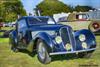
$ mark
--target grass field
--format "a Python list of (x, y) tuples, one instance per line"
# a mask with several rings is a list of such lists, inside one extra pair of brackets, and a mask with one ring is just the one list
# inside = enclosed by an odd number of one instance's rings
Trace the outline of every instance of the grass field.
[[(36, 55), (33, 57), (29, 55), (26, 53), (21, 52), (15, 53), (14, 52), (10, 50), (9, 43), (9, 39), (7, 38), (0, 38), (0, 67), (80, 67), (80, 65), (93, 65), (95, 65), (90, 67), (94, 67), (95, 66), (96, 67), (100, 67), (100, 36), (96, 36), (97, 42), (97, 48), (95, 52), (93, 53), (92, 57), (88, 59), (84, 58), (77, 58), (73, 57), (75, 58), (69, 57), (67, 57), (67, 55), (54, 56), (53, 58), (55, 59), (49, 64), (47, 64), (45, 65), (40, 63), (37, 58), (37, 55)], [(87, 66), (89, 67), (91, 66)]]
[(14, 29), (14, 27), (1, 27), (1, 30), (9, 30)]

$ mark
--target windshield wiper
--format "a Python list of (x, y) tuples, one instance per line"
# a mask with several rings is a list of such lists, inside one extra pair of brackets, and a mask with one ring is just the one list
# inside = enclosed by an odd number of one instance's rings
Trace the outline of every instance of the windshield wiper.
[(36, 19), (40, 22), (42, 22), (42, 20), (41, 20), (37, 17), (33, 17)]

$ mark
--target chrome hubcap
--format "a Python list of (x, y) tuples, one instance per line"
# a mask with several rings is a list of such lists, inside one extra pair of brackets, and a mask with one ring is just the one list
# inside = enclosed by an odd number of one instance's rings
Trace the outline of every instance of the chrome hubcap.
[(46, 51), (44, 46), (42, 42), (40, 44), (39, 42), (38, 52), (41, 59), (44, 59), (45, 57), (45, 53)]
[(17, 38), (15, 38), (15, 43), (17, 43)]

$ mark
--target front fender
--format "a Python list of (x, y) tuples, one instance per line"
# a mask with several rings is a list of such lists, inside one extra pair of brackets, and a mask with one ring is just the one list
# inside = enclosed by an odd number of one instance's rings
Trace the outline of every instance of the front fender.
[(90, 30), (85, 29), (75, 32), (75, 36), (76, 42), (78, 49), (76, 50), (80, 49), (79, 50), (83, 48), (80, 46), (82, 42), (79, 40), (79, 38), (80, 34), (84, 34), (86, 38), (85, 42), (87, 43), (88, 49), (95, 48), (96, 48), (96, 41), (95, 36)]
[(50, 35), (44, 32), (40, 32), (42, 33), (38, 33), (35, 37), (36, 40), (38, 38), (43, 40), (46, 44), (45, 46), (47, 47), (47, 50), (49, 53), (53, 51), (54, 44), (53, 43), (52, 39)]
[(15, 45), (17, 44), (15, 40), (17, 37), (17, 33), (14, 29), (11, 33), (10, 31), (9, 38), (10, 44)]

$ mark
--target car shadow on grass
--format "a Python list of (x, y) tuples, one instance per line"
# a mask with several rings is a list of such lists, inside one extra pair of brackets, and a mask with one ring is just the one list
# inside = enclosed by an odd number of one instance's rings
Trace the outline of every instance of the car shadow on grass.
[[(52, 61), (61, 61), (68, 60), (77, 59), (77, 55), (75, 54), (68, 54), (64, 55), (58, 55), (50, 56), (52, 59)], [(27, 54), (31, 57), (33, 57), (37, 54), (36, 51), (32, 52), (30, 52), (27, 50), (21, 50), (23, 49), (19, 50), (19, 52), (21, 52)]]
[[(76, 54), (67, 54), (63, 55), (58, 55), (50, 56), (52, 59), (52, 61), (59, 61), (70, 60), (77, 59), (78, 58)], [(27, 50), (21, 50), (23, 49), (19, 50), (21, 52), (27, 54), (31, 57), (33, 57), (37, 54), (35, 50), (33, 53), (32, 53)]]
[(36, 55), (36, 51), (30, 52), (29, 51), (24, 49), (20, 49), (19, 52), (27, 54), (31, 57), (34, 57)]
[(59, 55), (51, 56), (52, 57), (52, 61), (57, 61), (60, 60), (58, 61), (70, 60), (77, 59), (77, 55), (75, 54), (67, 54), (63, 55)]

